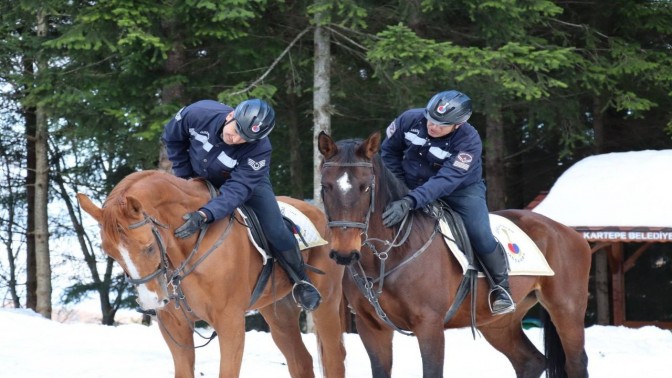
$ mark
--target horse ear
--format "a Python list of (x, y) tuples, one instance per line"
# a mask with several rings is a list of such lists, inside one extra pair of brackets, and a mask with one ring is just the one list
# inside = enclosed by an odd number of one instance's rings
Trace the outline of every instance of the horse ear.
[(380, 146), (380, 141), (381, 139), (380, 132), (374, 132), (361, 144), (360, 149), (367, 158), (367, 159), (371, 160), (376, 153), (378, 153)]
[(102, 209), (94, 204), (87, 195), (81, 193), (77, 193), (76, 196), (81, 208), (87, 213), (93, 217), (98, 223), (102, 223)]
[(323, 131), (321, 131), (318, 137), (318, 148), (320, 152), (324, 157), (326, 159), (328, 159), (335, 155), (338, 151), (338, 149), (332, 138), (327, 134)]
[(129, 215), (136, 216), (140, 217), (142, 213), (143, 209), (141, 202), (139, 200), (132, 196), (127, 196), (126, 199), (126, 204), (127, 212)]

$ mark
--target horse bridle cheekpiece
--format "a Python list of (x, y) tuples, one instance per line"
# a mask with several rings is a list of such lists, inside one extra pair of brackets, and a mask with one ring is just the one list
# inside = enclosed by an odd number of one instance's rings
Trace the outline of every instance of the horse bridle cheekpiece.
[(127, 273), (126, 275), (126, 282), (137, 286), (148, 282), (159, 276), (161, 274), (165, 275), (168, 269), (168, 261), (165, 243), (157, 227), (157, 226), (168, 230), (168, 226), (161, 223), (155, 218), (143, 212), (144, 219), (136, 223), (130, 224), (128, 227), (129, 231), (135, 229), (147, 224), (151, 224), (151, 230), (157, 242), (160, 252), (160, 257), (161, 261), (157, 270), (147, 276), (136, 279), (131, 278)]

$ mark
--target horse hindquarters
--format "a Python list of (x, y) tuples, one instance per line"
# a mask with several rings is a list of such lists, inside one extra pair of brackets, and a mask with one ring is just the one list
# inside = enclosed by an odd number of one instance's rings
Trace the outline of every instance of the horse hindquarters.
[(536, 286), (536, 297), (551, 318), (546, 322), (545, 333), (548, 337), (546, 350), (549, 373), (572, 378), (587, 376), (587, 357), (585, 351), (585, 314), (588, 300), (591, 259), (591, 251), (587, 241), (576, 231), (540, 214), (522, 210), (507, 210), (498, 213), (510, 219), (528, 234), (542, 251), (555, 274), (551, 276), (539, 277)]

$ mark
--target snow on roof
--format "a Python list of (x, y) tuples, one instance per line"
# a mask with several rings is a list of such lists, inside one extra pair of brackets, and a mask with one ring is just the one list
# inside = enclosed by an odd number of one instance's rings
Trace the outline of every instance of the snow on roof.
[(672, 228), (672, 150), (645, 150), (597, 155), (588, 157), (576, 163), (561, 175), (544, 199), (533, 211), (540, 213), (571, 227), (654, 227)]

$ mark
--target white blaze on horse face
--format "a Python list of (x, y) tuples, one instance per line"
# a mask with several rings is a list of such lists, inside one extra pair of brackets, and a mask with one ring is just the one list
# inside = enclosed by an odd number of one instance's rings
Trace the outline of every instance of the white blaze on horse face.
[(337, 183), (339, 188), (344, 195), (353, 187), (350, 183), (349, 177), (347, 172), (345, 172), (341, 177), (336, 180), (336, 184)]
[[(141, 284), (136, 286), (138, 294), (138, 299), (137, 301), (141, 308), (145, 310), (156, 309), (162, 307), (163, 305), (159, 300), (159, 295), (156, 293), (148, 289), (146, 284)], [(128, 249), (123, 244), (119, 244), (118, 249), (128, 272), (132, 279), (137, 279), (141, 278), (140, 274), (138, 270), (130, 256)]]

